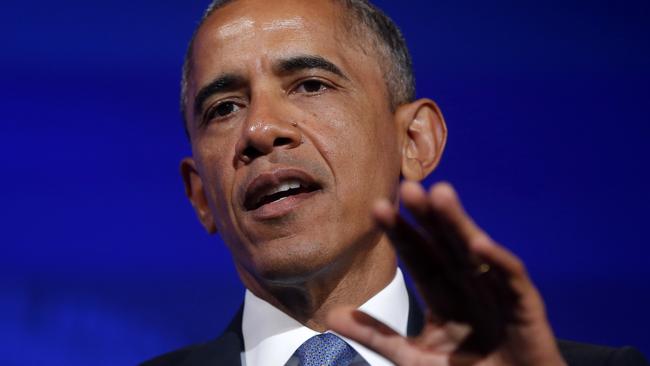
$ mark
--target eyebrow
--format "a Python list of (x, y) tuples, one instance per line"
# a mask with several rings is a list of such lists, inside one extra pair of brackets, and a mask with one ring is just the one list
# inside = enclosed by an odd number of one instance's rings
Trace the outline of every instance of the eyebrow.
[(218, 76), (205, 86), (200, 89), (196, 96), (193, 104), (194, 114), (198, 114), (201, 110), (206, 100), (211, 96), (218, 93), (223, 93), (235, 90), (241, 87), (245, 82), (243, 77), (233, 74), (223, 74)]
[(279, 61), (275, 67), (276, 72), (280, 74), (287, 74), (308, 69), (320, 69), (337, 75), (349, 81), (349, 78), (335, 64), (320, 56), (312, 55), (301, 55), (285, 59)]
[[(335, 64), (320, 56), (312, 55), (300, 55), (278, 61), (274, 67), (274, 71), (279, 74), (288, 74), (309, 69), (320, 69), (336, 75), (346, 80), (350, 80)], [(245, 78), (239, 75), (227, 73), (218, 76), (209, 83), (200, 89), (196, 96), (193, 104), (194, 114), (198, 114), (201, 110), (205, 101), (213, 95), (219, 93), (226, 93), (240, 88), (245, 82)]]

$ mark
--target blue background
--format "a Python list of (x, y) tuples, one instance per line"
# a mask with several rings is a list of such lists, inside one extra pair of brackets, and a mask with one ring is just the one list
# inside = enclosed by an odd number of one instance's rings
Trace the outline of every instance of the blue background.
[[(3, 1), (0, 7), (0, 117), (0, 211), (2, 232), (0, 262), (0, 365), (129, 365), (179, 346), (216, 337), (240, 303), (242, 290), (221, 240), (204, 233), (185, 198), (177, 167), (179, 160), (189, 152), (177, 108), (179, 72), (186, 44), (206, 2), (162, 1)], [(428, 182), (444, 179), (456, 184), (470, 212), (490, 234), (522, 256), (545, 298), (550, 318), (559, 337), (611, 345), (633, 344), (650, 355), (650, 267), (648, 243), (650, 104), (650, 1), (387, 1), (378, 2), (402, 27), (414, 55), (419, 94), (437, 99), (447, 118), (451, 138), (441, 165)]]

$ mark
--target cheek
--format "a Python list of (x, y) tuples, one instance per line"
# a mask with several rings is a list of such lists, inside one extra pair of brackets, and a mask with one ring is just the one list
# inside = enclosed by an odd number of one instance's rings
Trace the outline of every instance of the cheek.
[(232, 197), (232, 182), (234, 178), (233, 173), (232, 164), (229, 163), (228, 154), (216, 146), (225, 146), (221, 143), (213, 143), (207, 144), (201, 143), (197, 143), (193, 153), (199, 165), (200, 173), (203, 178), (204, 190), (206, 194), (218, 228), (221, 229), (228, 220), (230, 210), (226, 203), (231, 201)]
[(339, 109), (332, 113), (330, 134), (333, 136), (332, 140), (337, 150), (331, 152), (340, 158), (350, 160), (350, 166), (355, 167), (356, 171), (373, 170), (380, 166), (393, 163), (398, 151), (395, 128), (390, 115), (375, 112), (372, 107), (360, 105), (349, 106), (347, 110)]
[(339, 101), (336, 108), (325, 108), (314, 113), (314, 120), (317, 125), (315, 143), (323, 156), (330, 165), (337, 180), (337, 185), (341, 195), (348, 198), (354, 194), (353, 199), (363, 200), (365, 204), (373, 204), (371, 201), (379, 197), (390, 197), (399, 179), (400, 167), (399, 149), (397, 145), (396, 130), (390, 112), (382, 113), (368, 103), (358, 102), (351, 102), (351, 97), (344, 101)]

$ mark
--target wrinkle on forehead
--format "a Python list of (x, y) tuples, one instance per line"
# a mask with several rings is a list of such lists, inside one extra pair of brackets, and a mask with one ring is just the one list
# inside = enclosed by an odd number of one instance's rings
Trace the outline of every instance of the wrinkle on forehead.
[(241, 18), (220, 27), (217, 32), (217, 37), (222, 40), (235, 37), (243, 37), (252, 35), (257, 30), (268, 32), (287, 30), (293, 30), (300, 29), (305, 27), (305, 20), (301, 17), (297, 16), (292, 18), (282, 19), (276, 19), (271, 21), (265, 22), (260, 25), (254, 20), (249, 17)]
[(305, 26), (303, 18), (296, 16), (296, 17), (285, 19), (279, 19), (268, 22), (262, 24), (262, 30), (266, 31), (270, 31), (288, 29), (297, 29), (304, 28)]
[(232, 37), (237, 36), (241, 36), (252, 30), (255, 26), (255, 21), (250, 18), (241, 18), (220, 27), (217, 33), (219, 38), (223, 39)]

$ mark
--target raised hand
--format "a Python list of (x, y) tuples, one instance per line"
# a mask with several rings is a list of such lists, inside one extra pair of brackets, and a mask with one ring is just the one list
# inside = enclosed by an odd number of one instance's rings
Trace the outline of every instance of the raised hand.
[(547, 319), (541, 297), (528, 276), (522, 262), (508, 250), (496, 243), (472, 221), (463, 209), (455, 192), (449, 184), (440, 183), (432, 187), (428, 195), (418, 183), (404, 182), (400, 190), (401, 201), (412, 214), (415, 221), (414, 225), (401, 217), (397, 209), (388, 201), (378, 201), (373, 211), (377, 224), (385, 230), (414, 280), (418, 291), (427, 305), (427, 320), (421, 335), (411, 338), (403, 337), (370, 316), (350, 308), (343, 308), (333, 311), (328, 318), (331, 329), (369, 347), (399, 365), (564, 365)]

